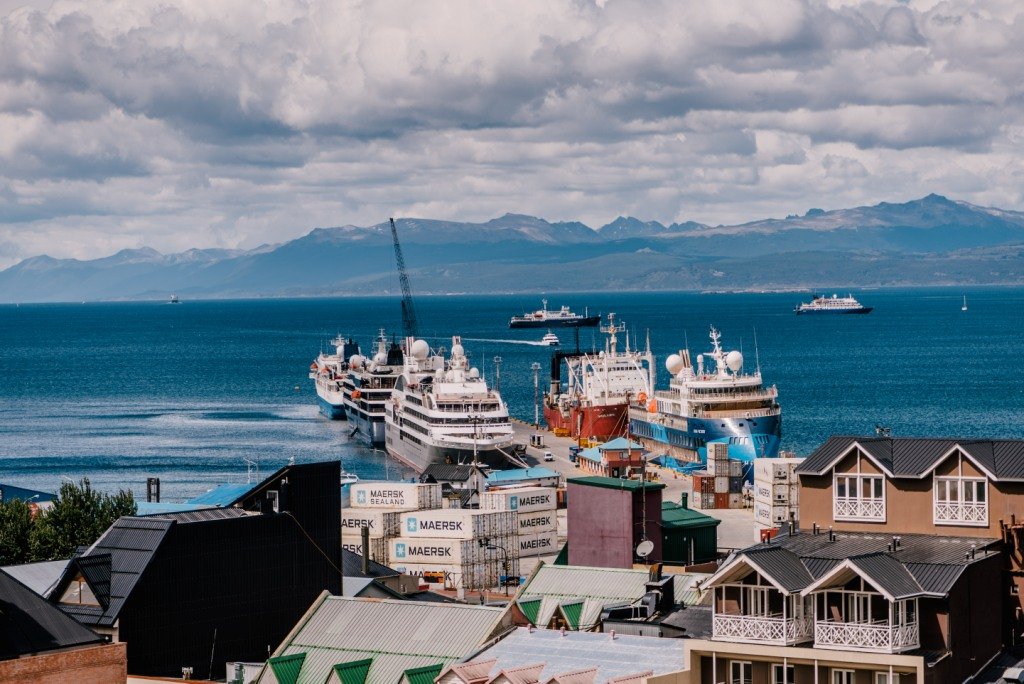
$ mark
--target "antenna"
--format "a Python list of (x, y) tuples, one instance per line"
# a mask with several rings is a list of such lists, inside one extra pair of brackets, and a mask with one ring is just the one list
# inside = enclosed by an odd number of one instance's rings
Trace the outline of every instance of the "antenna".
[(760, 369), (759, 354), (759, 349), (756, 328), (756, 326), (753, 327), (753, 332), (755, 347), (755, 355), (756, 369), (759, 376), (762, 369)]

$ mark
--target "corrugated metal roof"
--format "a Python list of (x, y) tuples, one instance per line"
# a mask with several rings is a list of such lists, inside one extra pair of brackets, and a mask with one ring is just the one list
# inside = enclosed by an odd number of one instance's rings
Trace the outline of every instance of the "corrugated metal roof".
[(49, 596), (50, 591), (62, 575), (70, 560), (62, 560), (30, 563), (19, 565), (7, 566), (0, 568), (2, 570), (39, 595), (45, 598)]
[[(297, 684), (322, 684), (335, 664), (369, 658), (374, 660), (366, 680), (367, 684), (397, 684), (406, 670), (453, 662), (464, 657), (496, 634), (506, 613), (501, 609), (472, 605), (391, 600), (376, 600), (329, 596), (323, 599), (293, 637), (278, 648), (278, 654), (307, 653)], [(265, 668), (259, 681), (263, 684), (277, 682), (272, 670)]]
[(717, 527), (722, 521), (692, 509), (670, 502), (662, 502), (662, 526), (672, 528), (711, 527)]
[(44, 492), (37, 490), (19, 487), (13, 485), (0, 483), (0, 502), (16, 499), (33, 503), (46, 502), (52, 501), (56, 498), (56, 494)]
[(243, 484), (229, 483), (218, 485), (218, 486), (186, 502), (192, 504), (199, 504), (220, 507), (231, 506), (254, 489), (261, 485), (260, 483), (252, 484), (247, 483)]
[[(779, 534), (768, 544), (756, 544), (752, 549), (768, 546), (783, 546), (802, 558), (809, 557), (831, 559), (841, 559), (878, 552), (886, 552), (895, 535), (900, 538), (899, 547), (892, 555), (902, 563), (931, 563), (964, 565), (974, 561), (964, 558), (973, 546), (982, 552), (985, 548), (999, 544), (998, 539), (975, 538), (917, 534), (894, 534), (850, 532), (834, 532), (835, 541), (829, 542), (827, 532), (823, 531), (816, 535), (802, 532), (793, 535)], [(977, 558), (981, 559), (984, 554), (979, 552)]]
[(406, 684), (432, 684), (434, 680), (440, 673), (442, 669), (442, 664), (435, 665), (416, 668), (411, 668), (405, 671), (403, 675), (403, 682)]
[(6, 573), (0, 571), (0, 660), (12, 659), (29, 654), (102, 642), (101, 638), (54, 606), (30, 589)]
[(145, 516), (192, 511), (210, 507), (210, 506), (202, 504), (184, 503), (154, 502), (136, 501), (136, 516)]
[(559, 477), (559, 473), (546, 467), (538, 466), (534, 466), (523, 469), (516, 469), (502, 470), (491, 472), (487, 477), (487, 483), (520, 481), (521, 480), (539, 479)]
[(636, 480), (598, 476), (587, 476), (570, 478), (566, 482), (576, 484), (600, 487), (619, 490), (640, 491), (646, 488), (648, 491), (664, 489), (667, 486), (662, 483), (644, 482)]
[(595, 684), (603, 684), (611, 679), (650, 671), (657, 675), (684, 669), (686, 645), (684, 640), (634, 636), (587, 632), (568, 632), (564, 635), (555, 630), (519, 628), (473, 658), (470, 662), (497, 660), (491, 669), (491, 674), (523, 666), (543, 663), (544, 667), (538, 680), (542, 682), (560, 674), (566, 674), (597, 667), (598, 672), (594, 680)]
[(627, 439), (624, 437), (619, 437), (597, 446), (597, 448), (603, 451), (606, 450), (626, 450), (643, 449), (642, 445)]
[(926, 593), (904, 565), (891, 556), (883, 553), (876, 553), (871, 555), (853, 557), (849, 560), (852, 565), (856, 567), (871, 584), (894, 599), (899, 600), (916, 596)]
[(798, 556), (789, 550), (779, 546), (765, 546), (742, 552), (746, 557), (764, 571), (767, 576), (774, 580), (788, 592), (800, 591), (812, 581), (811, 575)]
[(947, 565), (923, 563), (906, 563), (907, 569), (923, 589), (929, 593), (947, 594), (965, 570), (965, 565)]
[(174, 520), (180, 523), (196, 523), (217, 520), (230, 519), (244, 517), (255, 514), (244, 510), (236, 508), (204, 508), (189, 511), (175, 512), (171, 512), (147, 517), (158, 517), (162, 519)]
[(467, 482), (479, 468), (470, 465), (450, 464), (429, 464), (420, 477), (420, 482)]

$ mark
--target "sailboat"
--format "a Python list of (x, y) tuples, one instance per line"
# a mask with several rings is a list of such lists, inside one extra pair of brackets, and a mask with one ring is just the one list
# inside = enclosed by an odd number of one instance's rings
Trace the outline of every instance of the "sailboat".
[(963, 297), (963, 303), (961, 309), (961, 311), (967, 311), (968, 309), (966, 298), (966, 294)]

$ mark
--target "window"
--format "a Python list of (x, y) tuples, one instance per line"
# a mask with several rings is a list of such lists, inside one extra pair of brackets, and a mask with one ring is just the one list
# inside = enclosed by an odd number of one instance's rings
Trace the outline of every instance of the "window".
[(988, 524), (987, 483), (986, 478), (952, 477), (943, 477), (935, 476), (933, 481), (934, 503), (934, 523), (939, 524), (959, 524), (984, 526)]
[(834, 481), (834, 515), (836, 519), (867, 520), (885, 521), (885, 495), (884, 478), (880, 475), (853, 474), (836, 474)]
[(749, 661), (730, 661), (730, 684), (751, 684), (752, 680), (752, 663)]
[(832, 684), (854, 684), (854, 670), (842, 670), (834, 669), (832, 672)]
[(794, 666), (790, 665), (772, 664), (772, 684), (794, 684), (795, 681)]
[(61, 597), (60, 602), (65, 604), (88, 605), (98, 606), (99, 603), (91, 589), (82, 576), (80, 574), (69, 584), (67, 589)]
[(876, 672), (875, 675), (874, 684), (898, 684), (900, 675), (897, 673), (893, 673), (891, 680), (888, 672)]

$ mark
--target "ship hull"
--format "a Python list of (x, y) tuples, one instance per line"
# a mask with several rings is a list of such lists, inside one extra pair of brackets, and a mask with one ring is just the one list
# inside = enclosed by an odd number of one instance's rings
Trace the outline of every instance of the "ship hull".
[(861, 314), (867, 314), (873, 311), (873, 307), (858, 307), (860, 308), (842, 309), (796, 309), (795, 312), (798, 315), (838, 315)]
[(729, 456), (748, 465), (743, 469), (747, 479), (752, 480), (752, 462), (754, 458), (764, 457), (773, 458), (778, 456), (781, 433), (781, 415), (757, 417), (752, 419), (742, 417), (705, 419), (689, 418), (675, 418), (676, 424), (672, 426), (659, 422), (632, 417), (630, 421), (631, 437), (638, 440), (655, 455), (666, 454), (682, 460), (706, 462), (708, 443), (729, 443)]
[(331, 420), (346, 420), (347, 417), (344, 404), (331, 402), (318, 395), (318, 405), (320, 413)]
[(378, 420), (374, 420), (370, 415), (363, 412), (357, 411), (349, 407), (348, 410), (348, 419), (355, 428), (359, 435), (373, 446), (379, 446), (385, 444), (385, 430), (384, 417), (381, 413)]
[(513, 319), (508, 326), (511, 328), (537, 328), (582, 327), (596, 327), (600, 322), (600, 316), (587, 316), (576, 319), (570, 320), (545, 319), (527, 320)]
[[(467, 449), (433, 445), (425, 443), (416, 443), (407, 439), (403, 439), (396, 435), (397, 430), (387, 430), (385, 437), (386, 450), (390, 455), (418, 472), (422, 472), (431, 464), (471, 464), (475, 458), (472, 447)], [(493, 448), (478, 448), (476, 455), (477, 462), (495, 469), (503, 469), (513, 466), (503, 451)], [(511, 453), (511, 443), (503, 450)]]
[(572, 439), (593, 439), (604, 441), (625, 435), (628, 427), (628, 403), (591, 407), (573, 407), (565, 414), (556, 407), (544, 406), (544, 417), (549, 429), (567, 430)]

